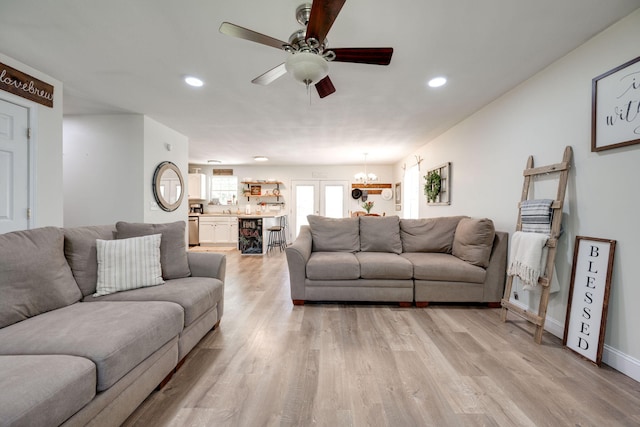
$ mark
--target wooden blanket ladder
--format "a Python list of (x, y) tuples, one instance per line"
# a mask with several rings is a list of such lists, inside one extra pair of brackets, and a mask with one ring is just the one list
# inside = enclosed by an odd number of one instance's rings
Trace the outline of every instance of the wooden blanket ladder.
[(524, 174), (524, 182), (520, 202), (518, 208), (518, 220), (516, 226), (516, 231), (522, 231), (522, 202), (528, 200), (533, 181), (536, 176), (557, 173), (559, 179), (556, 198), (551, 205), (551, 232), (546, 245), (548, 247), (546, 267), (538, 282), (542, 287), (537, 314), (522, 308), (510, 301), (514, 276), (508, 275), (503, 298), (501, 302), (501, 319), (504, 323), (507, 319), (507, 312), (511, 311), (535, 325), (534, 339), (536, 343), (541, 344), (549, 298), (551, 282), (553, 276), (557, 244), (561, 229), (562, 213), (572, 153), (571, 147), (567, 146), (564, 151), (562, 163), (533, 168), (533, 156), (529, 156)]

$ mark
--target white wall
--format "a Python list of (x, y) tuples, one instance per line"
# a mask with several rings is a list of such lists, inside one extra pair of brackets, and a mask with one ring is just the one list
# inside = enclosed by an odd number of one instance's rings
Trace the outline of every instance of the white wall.
[[(188, 142), (186, 137), (142, 115), (134, 114), (90, 115), (64, 116), (64, 198), (65, 226), (112, 224), (118, 221), (163, 223), (186, 219), (188, 208), (186, 198), (175, 212), (164, 212), (155, 205), (152, 190), (152, 180), (155, 168), (161, 161), (172, 161), (180, 168), (186, 181)], [(171, 151), (166, 149), (166, 144), (171, 144)]]
[(144, 152), (143, 140), (144, 136), (144, 128), (143, 115), (90, 115), (64, 116), (64, 201), (65, 227), (88, 225), (113, 224), (118, 220), (134, 222), (142, 222), (144, 218), (143, 212)]
[[(188, 201), (186, 195), (186, 190), (188, 183), (188, 138), (181, 134), (147, 117), (144, 117), (144, 163), (143, 176), (140, 182), (143, 199), (143, 222), (150, 223), (163, 223), (187, 219), (188, 209)], [(170, 161), (176, 164), (183, 175), (185, 196), (181, 205), (173, 212), (166, 212), (156, 207), (155, 201), (152, 190), (152, 179), (156, 168), (162, 161)]]
[[(447, 207), (427, 206), (422, 196), (421, 217), (461, 214), (492, 218), (499, 230), (514, 232), (523, 180), (522, 174), (528, 156), (533, 155), (536, 166), (561, 162), (564, 146), (571, 145), (574, 152), (564, 211), (564, 234), (561, 238), (556, 261), (556, 272), (561, 291), (551, 295), (546, 327), (555, 334), (562, 336), (568, 297), (574, 240), (577, 235), (617, 240), (605, 343), (604, 362), (640, 380), (640, 341), (636, 326), (640, 323), (640, 293), (635, 266), (640, 258), (640, 230), (636, 214), (640, 207), (637, 186), (640, 181), (640, 145), (597, 153), (590, 152), (591, 124), (591, 79), (640, 55), (640, 10), (638, 10), (445, 133), (395, 165), (394, 172), (397, 180), (402, 179), (402, 165), (415, 165), (415, 154), (424, 157), (421, 176), (429, 167), (452, 161), (452, 205)], [(555, 196), (554, 192), (549, 194), (551, 182), (536, 183), (535, 198)]]
[(0, 62), (19, 70), (54, 86), (54, 92), (53, 109), (0, 90), (0, 98), (29, 108), (31, 117), (35, 120), (30, 125), (32, 129), (32, 145), (35, 149), (34, 157), (35, 169), (33, 175), (35, 179), (34, 187), (35, 191), (34, 205), (32, 209), (34, 216), (32, 227), (53, 226), (63, 226), (63, 202), (62, 191), (63, 181), (62, 158), (63, 145), (62, 138), (62, 122), (63, 84), (59, 81), (43, 73), (0, 53)]

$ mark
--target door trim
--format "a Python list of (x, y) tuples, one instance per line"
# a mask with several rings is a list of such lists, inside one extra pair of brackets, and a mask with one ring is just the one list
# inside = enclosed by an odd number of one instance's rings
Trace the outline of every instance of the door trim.
[(37, 182), (37, 160), (37, 114), (38, 106), (32, 102), (13, 95), (9, 93), (0, 92), (0, 100), (25, 108), (27, 111), (27, 124), (29, 131), (27, 138), (27, 165), (28, 169), (27, 173), (28, 185), (27, 208), (31, 211), (27, 219), (27, 229), (31, 229), (37, 227), (37, 206), (36, 202)]

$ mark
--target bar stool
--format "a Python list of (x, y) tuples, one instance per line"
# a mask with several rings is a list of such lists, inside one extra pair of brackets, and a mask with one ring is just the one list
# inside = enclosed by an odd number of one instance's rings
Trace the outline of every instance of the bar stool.
[(279, 225), (273, 226), (268, 228), (269, 233), (267, 249), (267, 253), (271, 251), (274, 248), (279, 247), (281, 252), (285, 249), (287, 245), (286, 238), (286, 216), (281, 216), (279, 219)]

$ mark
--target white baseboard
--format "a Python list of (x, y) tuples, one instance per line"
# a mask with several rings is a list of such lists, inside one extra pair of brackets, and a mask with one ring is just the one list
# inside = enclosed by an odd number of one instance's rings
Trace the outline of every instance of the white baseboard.
[[(636, 381), (640, 382), (640, 360), (634, 358), (606, 344), (604, 344), (602, 362)], [(564, 323), (552, 318), (546, 317), (544, 330), (561, 339), (564, 337)], [(528, 309), (528, 307), (513, 300), (511, 302), (519, 306), (524, 309)]]
[(564, 323), (560, 323), (558, 320), (547, 317), (545, 320), (545, 331), (546, 331), (563, 340), (564, 332)]
[[(636, 381), (640, 382), (640, 361), (606, 344), (605, 344), (603, 348), (602, 362)], [(564, 324), (552, 318), (546, 318), (545, 323), (545, 330), (559, 338), (562, 339), (564, 335)]]
[(616, 349), (605, 344), (603, 350), (603, 355), (602, 362), (616, 370), (628, 376), (636, 381), (640, 382), (640, 361), (623, 353)]

